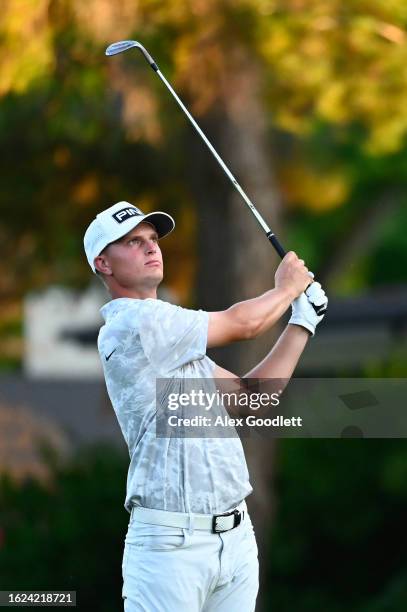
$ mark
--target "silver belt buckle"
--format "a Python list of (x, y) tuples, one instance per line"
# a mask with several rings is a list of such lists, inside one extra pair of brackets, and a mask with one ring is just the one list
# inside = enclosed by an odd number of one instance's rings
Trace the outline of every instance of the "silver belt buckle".
[[(221, 514), (217, 514), (213, 515), (212, 522), (212, 533), (220, 533), (231, 530), (238, 526), (241, 522), (245, 511), (240, 511), (236, 509), (233, 511)], [(231, 516), (234, 515), (234, 521), (233, 526), (227, 529), (219, 529), (217, 525), (217, 519), (228, 516)]]

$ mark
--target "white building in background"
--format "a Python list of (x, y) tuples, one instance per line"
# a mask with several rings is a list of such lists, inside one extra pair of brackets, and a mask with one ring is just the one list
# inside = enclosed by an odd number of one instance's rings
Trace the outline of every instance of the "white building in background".
[(98, 309), (110, 299), (100, 283), (92, 283), (86, 291), (80, 293), (63, 287), (50, 287), (45, 292), (29, 294), (24, 300), (24, 333), (25, 337), (24, 370), (27, 376), (35, 378), (77, 378), (85, 379), (102, 377), (102, 370), (96, 346), (91, 344), (83, 345), (70, 335), (75, 332), (98, 328), (104, 323)]
[[(87, 380), (103, 378), (102, 369), (96, 345), (97, 332), (103, 323), (99, 310), (110, 298), (107, 292), (96, 278), (85, 291), (81, 292), (62, 287), (51, 287), (40, 293), (33, 293), (26, 296), (24, 303), (24, 335), (25, 345), (23, 362), (25, 375), (31, 378), (44, 379), (78, 379)], [(176, 296), (164, 287), (157, 293), (161, 299), (171, 302), (176, 302)]]

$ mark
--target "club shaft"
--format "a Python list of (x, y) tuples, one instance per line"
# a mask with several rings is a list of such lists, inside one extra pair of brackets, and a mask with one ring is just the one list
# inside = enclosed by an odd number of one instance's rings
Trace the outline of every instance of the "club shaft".
[(227, 166), (199, 126), (168, 81), (158, 68), (156, 64), (150, 64), (170, 92), (193, 126), (207, 146), (232, 183), (243, 199), (246, 204), (261, 226), (269, 240), (281, 258), (285, 256), (286, 252), (262, 216), (258, 211)]

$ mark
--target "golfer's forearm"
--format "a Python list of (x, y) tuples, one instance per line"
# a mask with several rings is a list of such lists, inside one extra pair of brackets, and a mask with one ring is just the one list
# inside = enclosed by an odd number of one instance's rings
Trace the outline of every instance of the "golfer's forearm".
[(252, 338), (256, 337), (269, 329), (279, 320), (289, 307), (295, 296), (287, 290), (278, 288), (274, 288), (257, 297), (237, 303), (232, 306), (228, 309), (228, 314), (245, 323), (249, 331), (248, 337)]
[(268, 355), (256, 366), (245, 375), (244, 378), (260, 378), (264, 379), (271, 378), (286, 379), (286, 383), (290, 379), (310, 336), (309, 332), (301, 326), (289, 324), (285, 329)]

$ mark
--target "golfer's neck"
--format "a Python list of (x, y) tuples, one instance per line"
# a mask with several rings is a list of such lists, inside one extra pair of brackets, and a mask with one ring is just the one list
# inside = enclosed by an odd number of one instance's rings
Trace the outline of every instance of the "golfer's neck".
[(110, 293), (113, 300), (118, 298), (125, 297), (136, 299), (145, 299), (150, 298), (157, 299), (157, 287), (144, 287), (132, 288), (114, 287), (110, 287)]

